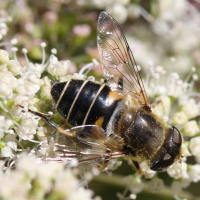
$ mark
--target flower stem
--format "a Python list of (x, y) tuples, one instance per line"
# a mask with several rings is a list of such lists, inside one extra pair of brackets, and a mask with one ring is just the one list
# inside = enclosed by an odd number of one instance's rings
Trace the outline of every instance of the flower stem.
[[(106, 174), (103, 173), (98, 176), (94, 177), (94, 181), (103, 183), (108, 184), (114, 186), (121, 187), (125, 188), (126, 186), (124, 182), (122, 181), (124, 177), (123, 176), (114, 174), (110, 177)], [(148, 189), (147, 185), (144, 181), (144, 188), (142, 193), (146, 195), (145, 196), (149, 195), (153, 196), (151, 195), (155, 194), (156, 198), (159, 199), (174, 199), (174, 194), (170, 188), (166, 186), (158, 193), (153, 193), (149, 192)], [(192, 194), (188, 192), (184, 191), (183, 191), (176, 194), (180, 199), (195, 200), (200, 200), (200, 197), (196, 197)]]
[(1, 102), (0, 103), (0, 107), (12, 120), (13, 118), (13, 117), (9, 111), (5, 108)]

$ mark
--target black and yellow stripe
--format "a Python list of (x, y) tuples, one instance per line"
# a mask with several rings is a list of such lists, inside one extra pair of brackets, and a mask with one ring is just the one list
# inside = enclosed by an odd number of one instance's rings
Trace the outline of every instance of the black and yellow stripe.
[(113, 91), (111, 91), (109, 87), (105, 84), (101, 84), (86, 80), (70, 79), (69, 81), (60, 83), (59, 82), (54, 83), (52, 87), (51, 94), (54, 100), (57, 104), (57, 109), (61, 116), (66, 119), (66, 123), (70, 124), (72, 126), (97, 124), (103, 128), (106, 129), (108, 123), (118, 103), (121, 99), (118, 94), (113, 96)]

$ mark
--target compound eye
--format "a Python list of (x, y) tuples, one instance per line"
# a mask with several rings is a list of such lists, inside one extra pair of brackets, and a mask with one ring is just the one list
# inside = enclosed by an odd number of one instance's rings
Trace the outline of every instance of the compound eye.
[(182, 142), (182, 137), (179, 131), (176, 127), (172, 127), (173, 129), (173, 142), (174, 142), (180, 146), (181, 146)]
[(167, 169), (170, 165), (172, 165), (175, 159), (175, 158), (171, 156), (168, 154), (166, 154), (161, 160), (153, 164), (150, 168), (151, 170), (158, 171), (163, 171)]

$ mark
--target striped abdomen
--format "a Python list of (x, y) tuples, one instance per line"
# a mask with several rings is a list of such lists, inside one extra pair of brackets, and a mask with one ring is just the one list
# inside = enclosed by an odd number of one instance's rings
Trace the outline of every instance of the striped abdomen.
[(67, 123), (72, 126), (83, 125), (95, 124), (105, 129), (116, 107), (118, 102), (123, 98), (118, 92), (112, 91), (110, 89), (107, 85), (95, 83), (87, 80), (82, 80), (72, 79), (68, 81), (60, 83), (58, 82), (54, 83), (51, 90), (51, 94), (54, 100), (57, 104), (57, 109), (61, 116), (65, 118)]

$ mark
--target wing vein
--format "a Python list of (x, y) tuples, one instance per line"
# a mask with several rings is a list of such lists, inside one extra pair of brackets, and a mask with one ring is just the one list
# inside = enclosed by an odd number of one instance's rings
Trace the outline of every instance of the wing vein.
[(123, 78), (123, 85), (124, 91), (138, 100), (142, 107), (150, 111), (151, 110), (145, 90), (138, 68), (137, 64), (123, 32), (119, 25), (115, 19), (105, 12), (102, 12), (99, 17), (97, 31), (98, 31), (97, 38), (97, 42), (99, 51), (100, 59), (102, 66), (105, 70), (104, 75), (110, 82), (111, 90), (112, 88), (113, 82), (118, 83), (119, 78)]

